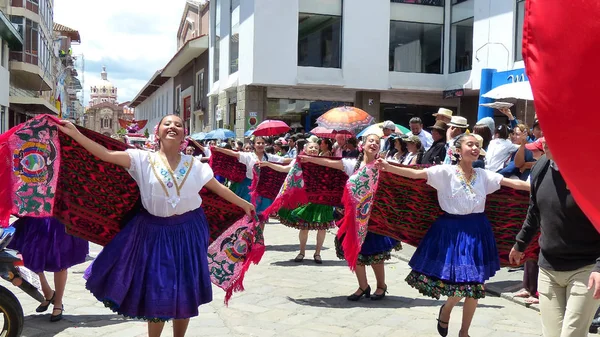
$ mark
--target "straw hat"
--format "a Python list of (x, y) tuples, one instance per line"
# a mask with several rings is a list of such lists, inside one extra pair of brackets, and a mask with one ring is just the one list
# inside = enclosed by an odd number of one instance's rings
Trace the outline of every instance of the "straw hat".
[(452, 116), (451, 121), (451, 122), (446, 125), (451, 126), (459, 128), (468, 128), (469, 126), (467, 123), (467, 119), (461, 116)]
[(448, 117), (448, 118), (452, 118), (453, 114), (453, 111), (450, 110), (445, 108), (439, 108), (438, 112), (433, 114), (434, 117), (438, 117), (436, 116), (441, 115)]

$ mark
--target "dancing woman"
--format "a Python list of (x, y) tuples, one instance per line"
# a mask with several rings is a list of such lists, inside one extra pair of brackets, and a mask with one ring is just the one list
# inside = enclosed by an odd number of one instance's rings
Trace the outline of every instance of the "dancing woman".
[[(287, 164), (291, 162), (292, 158), (285, 158), (275, 155), (269, 155), (265, 154), (266, 138), (258, 136), (253, 139), (254, 151), (252, 152), (238, 152), (222, 148), (213, 148), (213, 151), (219, 152), (237, 158), (240, 162), (246, 166), (246, 178), (241, 182), (236, 185), (235, 194), (246, 201), (250, 202), (251, 198), (249, 188), (251, 186), (253, 177), (253, 168), (256, 163), (260, 161), (266, 161)], [(267, 198), (259, 197), (257, 201), (256, 210), (260, 215), (266, 208), (270, 206), (273, 200)]]
[[(15, 229), (15, 234), (8, 247), (19, 251), (23, 257), (24, 266), (34, 272), (38, 274), (45, 299), (36, 309), (38, 313), (45, 312), (52, 303), (53, 309), (49, 321), (54, 322), (62, 320), (64, 307), (63, 300), (68, 274), (67, 269), (73, 266), (84, 262), (89, 251), (89, 246), (87, 241), (67, 234), (65, 226), (55, 218), (49, 217), (44, 218), (24, 217), (16, 221), (13, 225)], [(44, 272), (53, 272), (55, 290), (53, 291), (46, 278)]]
[[(308, 238), (309, 230), (317, 230), (317, 239), (315, 252), (313, 258), (316, 264), (322, 264), (322, 259), (320, 254), (325, 238), (327, 229), (335, 227), (333, 206), (321, 205), (312, 203), (308, 203), (293, 210), (285, 209), (279, 209), (278, 216), (282, 224), (299, 230), (300, 251), (294, 260), (296, 262), (302, 262), (305, 256), (305, 251)], [(292, 161), (288, 166), (276, 165), (269, 162), (260, 162), (261, 167), (267, 167), (280, 172), (289, 172), (296, 162)], [(318, 156), (319, 152), (319, 144), (312, 142), (308, 142), (305, 146), (304, 154), (312, 156)]]
[(448, 332), (448, 324), (453, 307), (464, 298), (463, 317), (459, 337), (467, 337), (479, 298), (485, 297), (484, 282), (494, 275), (500, 267), (498, 252), (491, 226), (484, 212), (486, 195), (495, 192), (502, 186), (523, 190), (529, 190), (529, 184), (518, 180), (505, 179), (502, 175), (478, 168), (473, 168), (472, 163), (480, 156), (480, 144), (473, 135), (463, 134), (454, 141), (456, 165), (439, 165), (420, 170), (393, 166), (383, 160), (378, 160), (376, 165), (382, 170), (413, 179), (427, 179), (427, 183), (437, 190), (438, 201), (444, 213), (434, 222), (421, 242), (409, 263), (412, 269), (405, 281), (424, 295), (438, 299), (442, 296), (449, 296), (446, 302), (440, 309), (437, 328), (440, 336), (446, 336)]
[[(396, 241), (388, 237), (368, 232), (366, 236), (359, 253), (355, 271), (358, 282), (358, 290), (346, 298), (350, 301), (359, 301), (363, 296), (372, 300), (382, 300), (387, 292), (387, 286), (385, 282), (385, 278), (384, 261), (391, 259), (391, 250), (399, 244)], [(372, 134), (367, 136), (362, 150), (357, 159), (349, 158), (342, 158), (342, 160), (333, 160), (324, 158), (301, 156), (302, 162), (308, 162), (337, 169), (342, 170), (349, 176), (353, 175), (363, 167), (375, 161), (380, 149), (380, 137)], [(368, 283), (365, 266), (371, 266), (375, 274), (377, 285), (376, 291), (371, 295), (371, 288)], [(336, 240), (336, 252), (338, 257), (343, 258), (343, 252), (341, 249), (341, 243)]]
[(104, 248), (92, 265), (86, 285), (95, 297), (114, 311), (128, 317), (140, 318), (148, 321), (148, 336), (153, 337), (161, 336), (165, 321), (173, 319), (173, 335), (177, 337), (185, 336), (190, 317), (198, 316), (198, 306), (212, 301), (212, 291), (207, 256), (209, 237), (207, 221), (201, 206), (202, 201), (199, 192), (204, 186), (226, 200), (242, 208), (250, 216), (255, 208), (215, 180), (210, 167), (191, 156), (180, 154), (180, 148), (184, 141), (184, 123), (178, 115), (166, 115), (159, 123), (157, 140), (159, 148), (155, 153), (134, 149), (123, 151), (111, 151), (89, 139), (78, 131), (72, 123), (64, 121), (59, 127), (60, 131), (70, 136), (88, 151), (102, 160), (126, 168), (138, 184), (144, 210), (137, 214)]

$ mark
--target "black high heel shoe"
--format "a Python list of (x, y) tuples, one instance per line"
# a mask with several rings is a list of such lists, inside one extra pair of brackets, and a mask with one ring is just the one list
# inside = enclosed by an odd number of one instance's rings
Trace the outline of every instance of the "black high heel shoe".
[(41, 304), (37, 307), (35, 311), (39, 313), (44, 312), (47, 310), (50, 305), (54, 303), (55, 292), (53, 292), (53, 294), (51, 298), (49, 299), (45, 299), (44, 303), (45, 302), (47, 302), (49, 303), (45, 305)]
[(386, 284), (385, 288), (378, 288), (380, 287), (376, 288), (379, 289), (383, 290), (383, 293), (379, 294), (372, 293), (374, 294), (369, 298), (372, 300), (382, 300), (385, 296), (387, 292), (387, 286)]
[(50, 322), (57, 322), (63, 319), (64, 305), (62, 305), (61, 308), (53, 308), (53, 312), (55, 311), (59, 311), (61, 312), (57, 315), (51, 315), (50, 318)]
[(447, 325), (450, 323), (442, 321), (441, 318), (442, 311), (445, 305), (442, 305), (440, 309), (439, 314), (437, 320), (437, 329), (440, 336), (445, 337), (448, 335), (448, 327), (442, 327), (441, 324), (445, 324)]
[(361, 299), (363, 295), (366, 298), (370, 298), (370, 294), (371, 290), (370, 286), (366, 286), (368, 287), (364, 290), (360, 288), (358, 289), (362, 292), (359, 294), (353, 294), (347, 297), (347, 300), (350, 301), (357, 301)]

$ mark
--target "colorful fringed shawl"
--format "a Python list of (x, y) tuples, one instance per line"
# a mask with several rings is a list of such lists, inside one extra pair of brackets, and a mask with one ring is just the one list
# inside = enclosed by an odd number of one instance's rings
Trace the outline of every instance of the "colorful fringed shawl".
[(264, 239), (261, 226), (258, 225), (257, 219), (252, 219), (244, 218), (228, 228), (222, 235), (209, 246), (208, 253), (208, 260), (212, 283), (226, 291), (225, 304), (228, 304), (233, 292), (244, 291), (243, 282), (244, 276), (250, 265), (259, 263), (265, 251)]
[(236, 158), (211, 149), (211, 155), (209, 164), (213, 171), (214, 175), (223, 177), (233, 182), (242, 182), (246, 177), (246, 166), (243, 164)]
[(337, 236), (342, 243), (345, 258), (351, 270), (355, 269), (358, 256), (367, 233), (373, 204), (379, 181), (379, 172), (374, 166), (374, 162), (360, 169), (348, 179), (343, 196), (343, 201), (345, 213), (338, 231)]
[[(55, 217), (65, 224), (69, 233), (101, 245), (108, 243), (140, 208), (138, 186), (124, 168), (104, 162), (93, 156), (72, 139), (58, 131), (55, 117), (42, 115), (15, 127), (0, 136), (0, 206), (0, 224), (7, 227), (11, 214), (18, 216)], [(219, 256), (219, 265), (211, 264), (212, 272), (219, 277), (212, 278), (216, 285), (226, 290), (230, 297), (234, 290), (243, 288), (241, 282), (250, 262), (258, 263), (264, 249), (262, 235), (253, 222), (249, 225), (247, 220), (239, 220), (244, 215), (244, 211), (205, 189), (199, 193), (203, 196), (203, 206), (210, 228), (211, 239), (221, 243), (227, 240), (228, 245), (220, 244), (212, 246), (212, 256)], [(85, 136), (112, 150), (124, 150), (128, 147), (123, 143), (84, 128), (78, 128)], [(251, 236), (232, 236), (230, 231), (242, 228)], [(240, 249), (244, 244), (248, 246), (245, 250)], [(214, 250), (221, 247), (222, 252)], [(221, 277), (227, 273), (227, 278)]]

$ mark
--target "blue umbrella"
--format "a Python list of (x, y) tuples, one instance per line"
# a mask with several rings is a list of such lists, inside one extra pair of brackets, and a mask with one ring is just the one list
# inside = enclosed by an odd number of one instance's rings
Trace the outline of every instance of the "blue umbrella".
[(244, 137), (249, 137), (253, 134), (251, 133), (255, 130), (249, 130), (244, 133)]
[(235, 138), (236, 134), (232, 131), (227, 129), (220, 128), (214, 130), (210, 132), (205, 135), (205, 139), (220, 139)]
[(206, 135), (206, 133), (202, 132), (197, 132), (199, 133), (195, 133), (190, 136), (193, 140), (198, 140), (196, 141), (204, 140)]

